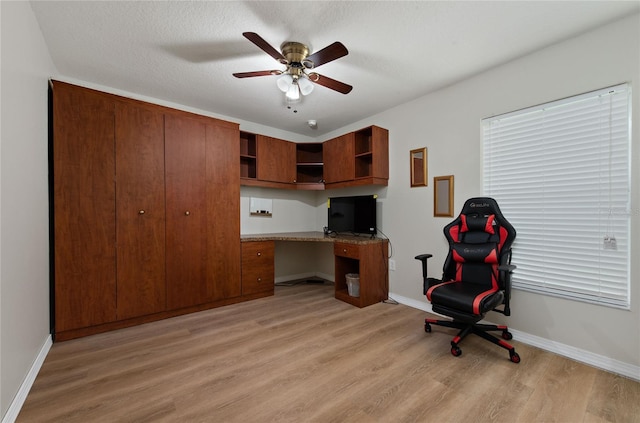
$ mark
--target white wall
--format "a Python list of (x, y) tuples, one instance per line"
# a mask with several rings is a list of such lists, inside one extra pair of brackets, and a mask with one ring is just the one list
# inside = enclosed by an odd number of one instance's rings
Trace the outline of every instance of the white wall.
[(1, 95), (0, 210), (0, 373), (0, 414), (4, 416), (39, 353), (49, 337), (49, 238), (48, 230), (47, 91), (47, 80), (55, 70), (29, 2), (1, 2)]
[[(640, 117), (640, 14), (628, 18), (547, 48), (411, 102), (341, 129), (330, 136), (373, 124), (387, 128), (390, 132), (390, 182), (383, 203), (382, 229), (392, 240), (397, 269), (390, 274), (390, 293), (427, 305), (421, 291), (421, 268), (413, 256), (427, 252), (435, 254), (429, 264), (429, 276), (440, 276), (447, 248), (441, 229), (451, 218), (433, 218), (433, 176), (455, 175), (455, 197), (454, 212), (458, 213), (466, 199), (481, 194), (481, 160), (480, 119), (628, 81), (633, 87), (632, 216), (640, 215)], [(513, 329), (635, 366), (640, 366), (640, 266), (637, 259), (631, 262), (631, 311), (626, 311), (534, 294), (516, 290), (512, 297), (512, 316), (506, 319), (494, 313), (487, 319), (506, 322)], [(429, 187), (409, 188), (409, 150), (428, 146)], [(632, 257), (637, 257), (640, 246), (640, 221), (632, 219)]]

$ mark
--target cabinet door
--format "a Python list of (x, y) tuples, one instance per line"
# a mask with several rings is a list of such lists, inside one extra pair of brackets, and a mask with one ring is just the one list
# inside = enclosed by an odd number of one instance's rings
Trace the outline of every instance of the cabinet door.
[(207, 230), (205, 173), (206, 129), (202, 120), (165, 113), (165, 177), (166, 199), (166, 262), (167, 306), (169, 310), (204, 303), (207, 299), (206, 260), (207, 256), (206, 234)]
[(209, 220), (207, 226), (207, 256), (208, 296), (213, 300), (236, 297), (241, 294), (240, 269), (241, 258), (240, 243), (240, 165), (237, 159), (239, 152), (239, 129), (215, 125), (207, 125), (206, 130), (207, 208)]
[(354, 134), (350, 133), (327, 141), (323, 143), (324, 168), (324, 173), (325, 183), (332, 183), (353, 180), (355, 176), (354, 143)]
[(163, 113), (128, 103), (117, 103), (116, 108), (116, 189), (117, 243), (117, 318), (124, 319), (159, 312), (166, 309), (165, 259), (165, 208), (164, 185), (164, 126)]
[(296, 175), (296, 150), (295, 143), (274, 138), (258, 135), (257, 138), (257, 179), (265, 181), (287, 183), (295, 183)]
[(55, 312), (55, 332), (92, 326), (116, 320), (115, 194), (114, 105), (110, 98), (96, 92), (55, 81), (53, 85), (53, 192), (54, 214), (53, 218), (55, 267), (54, 278)]

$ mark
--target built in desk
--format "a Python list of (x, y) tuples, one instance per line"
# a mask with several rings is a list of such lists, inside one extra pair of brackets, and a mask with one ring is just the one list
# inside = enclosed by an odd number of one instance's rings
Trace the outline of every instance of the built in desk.
[[(335, 298), (358, 307), (364, 307), (388, 299), (388, 240), (363, 236), (339, 235), (326, 235), (322, 232), (286, 232), (284, 233), (273, 233), (241, 235), (242, 249), (242, 280), (243, 286), (261, 286), (266, 290), (270, 283), (272, 291), (274, 282), (273, 267), (273, 244), (278, 241), (325, 242), (333, 243), (334, 247), (335, 279)], [(348, 292), (345, 275), (349, 273), (358, 273), (360, 278), (359, 297), (350, 296)], [(271, 267), (264, 263), (271, 259)], [(267, 274), (271, 268), (271, 275)]]

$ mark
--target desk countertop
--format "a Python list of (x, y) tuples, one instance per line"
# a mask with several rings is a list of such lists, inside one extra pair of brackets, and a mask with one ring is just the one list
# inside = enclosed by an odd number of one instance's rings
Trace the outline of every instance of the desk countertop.
[(241, 242), (260, 241), (302, 241), (325, 242), (335, 243), (336, 242), (341, 242), (357, 244), (368, 244), (377, 243), (386, 240), (381, 238), (372, 238), (366, 235), (359, 236), (351, 235), (326, 235), (322, 232), (318, 231), (316, 232), (313, 231), (309, 232), (294, 232), (274, 233), (252, 234), (245, 234), (241, 235)]

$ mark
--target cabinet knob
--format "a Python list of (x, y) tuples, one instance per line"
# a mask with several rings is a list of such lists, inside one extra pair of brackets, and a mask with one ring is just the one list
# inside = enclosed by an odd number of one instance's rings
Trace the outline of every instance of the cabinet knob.
[(261, 252), (257, 252), (257, 256), (261, 256)]
[(139, 215), (141, 215), (145, 214), (145, 210), (139, 210)]
[(343, 253), (347, 253), (347, 249), (343, 249)]
[(185, 216), (189, 216), (190, 214), (190, 212), (189, 211), (185, 211)]
[(261, 282), (261, 278), (259, 276), (257, 279), (258, 282)]

